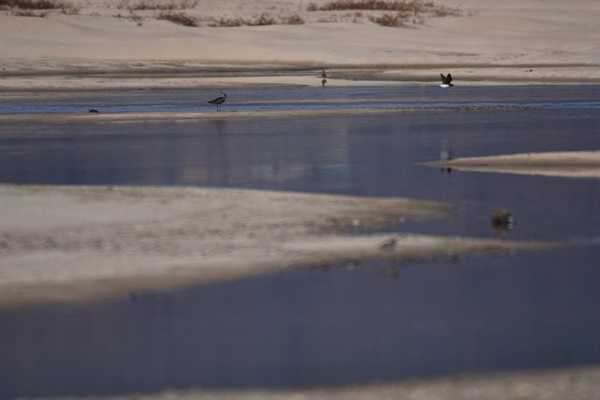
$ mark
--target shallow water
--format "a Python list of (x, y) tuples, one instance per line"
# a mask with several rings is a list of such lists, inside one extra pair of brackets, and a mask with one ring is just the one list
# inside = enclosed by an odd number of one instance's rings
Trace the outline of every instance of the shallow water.
[[(225, 111), (213, 120), (118, 123), (5, 123), (0, 134), (0, 181), (14, 183), (225, 186), (377, 196), (399, 196), (447, 201), (456, 205), (455, 216), (445, 220), (411, 221), (389, 230), (484, 237), (563, 239), (581, 244), (562, 249), (494, 257), (473, 256), (424, 264), (370, 263), (326, 269), (309, 269), (170, 292), (138, 293), (126, 298), (91, 305), (47, 306), (28, 310), (0, 312), (1, 375), (0, 396), (142, 392), (171, 388), (317, 385), (521, 368), (541, 368), (600, 363), (600, 245), (600, 186), (595, 179), (572, 179), (440, 170), (415, 164), (439, 158), (441, 148), (449, 147), (455, 157), (537, 151), (600, 150), (600, 111), (597, 86), (474, 88), (424, 93), (416, 88), (402, 88), (406, 101), (431, 104), (446, 102), (476, 103), (545, 104), (528, 109), (497, 111), (458, 111), (335, 117), (230, 119)], [(333, 96), (339, 101), (389, 103), (393, 93), (389, 88), (328, 89), (303, 88), (299, 97), (310, 104), (312, 96)], [(152, 102), (185, 107), (197, 93), (155, 90), (133, 98), (143, 106)], [(286, 88), (243, 90), (247, 107), (254, 97), (267, 98), (278, 104), (297, 102)], [(516, 218), (514, 230), (503, 234), (491, 230), (489, 216), (498, 207), (508, 208)], [(98, 94), (99, 101), (118, 103), (115, 107), (135, 106), (129, 92)], [(66, 107), (85, 94), (56, 94)], [(49, 107), (51, 95), (37, 97), (35, 107)], [(3, 98), (3, 106), (16, 106), (8, 96)]]
[[(559, 87), (561, 96), (556, 98), (557, 88), (552, 86), (480, 87), (453, 88), (449, 90), (443, 90), (437, 87), (336, 87), (248, 88), (229, 91), (226, 103), (221, 108), (230, 112), (245, 111), (309, 109), (397, 108), (450, 108), (460, 106), (529, 106), (539, 108), (600, 108), (599, 85), (567, 85)], [(91, 108), (103, 113), (160, 112), (201, 112), (216, 109), (207, 101), (222, 95), (217, 91), (197, 90), (124, 90), (120, 91), (37, 92), (33, 93), (21, 92), (0, 94), (0, 114), (45, 113), (69, 113), (88, 112)]]

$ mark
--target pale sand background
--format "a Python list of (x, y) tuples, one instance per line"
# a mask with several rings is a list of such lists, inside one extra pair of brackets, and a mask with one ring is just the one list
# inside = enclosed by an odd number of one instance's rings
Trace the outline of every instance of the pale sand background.
[[(202, 19), (199, 27), (186, 27), (155, 18), (159, 11), (128, 11), (127, 7), (140, 2), (135, 0), (103, 1), (72, 0), (82, 6), (77, 15), (64, 15), (56, 10), (44, 18), (11, 16), (9, 10), (0, 15), (0, 87), (7, 89), (146, 87), (232, 87), (251, 84), (320, 84), (320, 67), (329, 70), (328, 85), (369, 84), (375, 79), (380, 83), (433, 85), (438, 83), (440, 72), (452, 72), (457, 85), (569, 82), (600, 83), (600, 3), (596, 0), (437, 0), (435, 4), (460, 10), (463, 16), (428, 17), (421, 23), (410, 23), (408, 28), (382, 27), (368, 20), (368, 16), (382, 14), (375, 11), (364, 11), (357, 17), (353, 11), (307, 12), (308, 1), (200, 1), (196, 8), (181, 11)], [(252, 18), (264, 12), (278, 18), (295, 14), (304, 19), (305, 24), (231, 27), (208, 27), (207, 17)], [(324, 5), (326, 0), (315, 0), (316, 5)], [(150, 72), (160, 73), (148, 78)]]
[[(541, 0), (451, 0), (435, 2), (450, 7), (460, 7), (463, 17), (429, 18), (408, 28), (383, 28), (349, 12), (307, 12), (305, 1), (202, 1), (186, 13), (200, 17), (251, 17), (266, 11), (275, 16), (297, 13), (307, 22), (303, 25), (280, 25), (260, 27), (213, 28), (202, 22), (200, 27), (190, 28), (155, 19), (156, 11), (134, 12), (142, 24), (130, 18), (131, 12), (117, 6), (128, 2), (75, 0), (82, 7), (77, 16), (53, 12), (45, 18), (16, 17), (0, 11), (0, 90), (147, 88), (218, 88), (281, 84), (320, 85), (320, 68), (328, 68), (328, 85), (389, 84), (438, 85), (439, 72), (452, 72), (456, 86), (549, 83), (600, 83), (600, 3), (596, 0), (553, 1)], [(370, 235), (348, 236), (342, 233), (364, 224), (399, 222), (407, 215), (444, 216), (449, 206), (430, 203), (417, 206), (402, 199), (364, 199), (238, 191), (232, 200), (231, 192), (197, 189), (131, 188), (71, 188), (23, 187), (4, 185), (0, 187), (2, 269), (0, 279), (2, 307), (112, 295), (134, 289), (240, 276), (321, 262), (343, 262), (382, 257), (424, 256), (447, 257), (473, 252), (502, 251), (550, 245), (546, 243), (522, 243), (419, 236)], [(161, 393), (155, 398), (242, 399), (396, 398), (427, 399), (494, 399), (599, 399), (599, 368), (556, 372), (443, 380), (308, 391), (200, 393)], [(215, 267), (235, 265), (214, 275)], [(172, 280), (157, 279), (167, 270)]]
[[(71, 113), (51, 113), (45, 114), (41, 113), (29, 114), (0, 114), (0, 123), (7, 122), (67, 123), (71, 122), (78, 123), (85, 121), (102, 122), (131, 122), (173, 120), (181, 121), (188, 120), (215, 119), (215, 117), (231, 119), (256, 118), (279, 118), (324, 116), (365, 115), (363, 116), (393, 113), (397, 114), (406, 113), (434, 113), (458, 111), (506, 111), (524, 108), (520, 106), (462, 106), (439, 108), (428, 108), (424, 109), (395, 107), (383, 108), (369, 108), (368, 103), (363, 106), (349, 109), (339, 108), (330, 108), (310, 109), (306, 108), (275, 110), (244, 110), (227, 113), (218, 111), (213, 107), (213, 111), (201, 112), (194, 111), (186, 112), (162, 112), (96, 113), (83, 112)], [(38, 136), (49, 136), (44, 132), (28, 132), (29, 137)], [(4, 136), (8, 137), (9, 133)]]

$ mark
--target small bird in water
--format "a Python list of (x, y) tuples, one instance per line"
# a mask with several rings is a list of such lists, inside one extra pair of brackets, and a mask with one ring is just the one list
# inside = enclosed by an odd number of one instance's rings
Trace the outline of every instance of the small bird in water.
[(510, 231), (514, 226), (514, 219), (507, 209), (498, 209), (492, 214), (491, 219), (491, 223), (494, 230), (500, 233), (504, 233)]
[(208, 102), (209, 104), (216, 105), (217, 107), (218, 112), (220, 108), (219, 108), (226, 100), (227, 96), (223, 91), (219, 91), (224, 95), (219, 97), (218, 97)]
[(323, 88), (324, 88), (327, 82), (327, 81), (326, 79), (322, 79), (321, 83)]
[(440, 73), (441, 79), (442, 79), (442, 83), (440, 86), (440, 87), (445, 88), (450, 88), (454, 86), (451, 82), (452, 81), (452, 77), (450, 73), (446, 76)]
[(324, 69), (323, 69), (321, 74), (322, 78), (327, 78), (327, 75)]

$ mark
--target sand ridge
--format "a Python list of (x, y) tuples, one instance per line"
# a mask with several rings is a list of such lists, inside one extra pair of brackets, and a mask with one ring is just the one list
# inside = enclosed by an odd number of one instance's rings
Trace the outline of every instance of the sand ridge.
[(525, 153), (479, 157), (467, 157), (441, 161), (422, 163), (428, 166), (442, 168), (453, 168), (466, 171), (483, 172), (509, 173), (531, 175), (539, 175), (572, 178), (591, 178), (600, 179), (600, 149), (590, 151), (558, 152)]
[[(0, 122), (34, 122), (53, 123), (84, 122), (88, 121), (97, 122), (114, 122), (123, 123), (141, 121), (159, 121), (163, 120), (180, 121), (209, 119), (207, 120), (254, 118), (279, 118), (325, 116), (364, 115), (373, 115), (395, 113), (439, 113), (461, 111), (467, 112), (476, 111), (507, 111), (524, 109), (528, 106), (487, 106), (462, 106), (438, 108), (396, 107), (386, 107), (374, 108), (366, 106), (362, 107), (344, 108), (322, 106), (320, 109), (312, 108), (278, 109), (250, 110), (228, 110), (201, 112), (194, 111), (188, 112), (129, 112), (125, 113), (105, 112), (100, 111), (93, 113), (86, 111), (79, 113), (64, 113), (8, 114), (0, 115)], [(30, 137), (37, 136), (36, 132), (31, 132), (26, 134)], [(24, 133), (20, 133), (20, 137), (24, 137)]]

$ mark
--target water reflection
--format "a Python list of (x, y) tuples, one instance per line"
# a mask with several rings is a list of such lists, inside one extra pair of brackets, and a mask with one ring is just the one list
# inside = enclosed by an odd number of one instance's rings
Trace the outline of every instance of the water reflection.
[(227, 121), (224, 119), (217, 119), (213, 120), (210, 120), (210, 124), (211, 124), (215, 132), (221, 135), (223, 135), (227, 133)]

